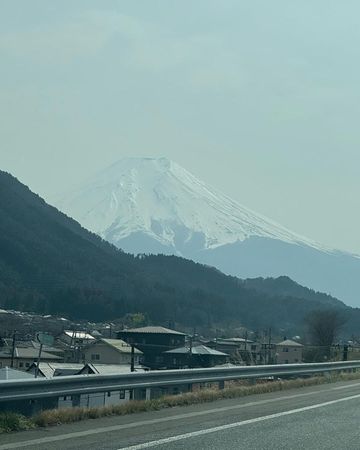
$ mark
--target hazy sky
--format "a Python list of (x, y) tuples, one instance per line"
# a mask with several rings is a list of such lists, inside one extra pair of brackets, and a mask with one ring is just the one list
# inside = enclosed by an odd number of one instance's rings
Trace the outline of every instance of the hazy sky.
[(295, 231), (329, 245), (360, 253), (360, 212), (358, 196), (360, 189), (360, 54), (360, 1), (318, 0), (118, 0), (0, 0), (0, 167), (11, 172), (41, 195), (50, 198), (94, 172), (125, 156), (167, 156), (243, 204), (274, 219)]

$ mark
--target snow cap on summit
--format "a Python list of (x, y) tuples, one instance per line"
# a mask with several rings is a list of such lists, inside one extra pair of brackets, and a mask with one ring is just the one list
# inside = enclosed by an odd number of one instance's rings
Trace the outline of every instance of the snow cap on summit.
[(252, 236), (266, 237), (292, 243), (325, 249), (319, 245), (290, 231), (270, 220), (246, 208), (227, 196), (207, 185), (176, 163), (166, 158), (135, 158), (129, 157), (118, 161), (89, 179), (78, 189), (65, 196), (56, 206), (77, 220), (85, 227), (98, 234), (105, 239), (120, 247), (122, 240), (132, 235), (140, 233), (179, 254), (184, 246), (197, 246), (196, 250), (209, 249), (247, 239)]

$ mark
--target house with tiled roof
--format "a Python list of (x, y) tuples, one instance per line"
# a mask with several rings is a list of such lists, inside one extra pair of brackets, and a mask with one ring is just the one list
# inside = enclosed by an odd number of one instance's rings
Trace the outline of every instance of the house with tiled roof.
[(128, 343), (134, 345), (143, 352), (143, 364), (152, 369), (164, 368), (164, 361), (163, 352), (184, 346), (186, 335), (181, 332), (160, 326), (147, 326), (145, 327), (128, 329), (118, 332), (118, 337)]
[[(58, 376), (64, 376), (75, 375), (79, 373), (84, 366), (84, 364), (56, 362), (40, 362), (37, 376), (45, 378), (52, 378)], [(37, 365), (38, 364), (34, 363), (28, 368), (27, 372), (35, 375), (37, 369)]]
[[(12, 355), (12, 347), (0, 347), (0, 368), (3, 368), (7, 366), (26, 371), (30, 367), (32, 363), (37, 361), (39, 354), (39, 350), (35, 348), (31, 347), (27, 347), (15, 346), (14, 351), (14, 355)], [(43, 362), (59, 362), (63, 359), (60, 356), (54, 355), (45, 351), (42, 351), (40, 361)]]
[[(125, 364), (130, 365), (131, 361), (132, 345), (120, 339), (110, 339), (102, 338), (88, 345), (82, 349), (82, 361), (85, 363), (109, 364), (118, 365)], [(143, 353), (134, 345), (134, 365), (140, 365), (140, 359)]]
[(229, 355), (223, 352), (211, 348), (204, 345), (197, 345), (193, 346), (185, 346), (167, 351), (163, 353), (164, 363), (165, 366), (170, 369), (192, 368), (211, 367), (228, 363), (229, 359)]
[(288, 339), (286, 339), (276, 344), (276, 348), (275, 359), (277, 364), (290, 364), (301, 363), (302, 361), (303, 345), (298, 342)]

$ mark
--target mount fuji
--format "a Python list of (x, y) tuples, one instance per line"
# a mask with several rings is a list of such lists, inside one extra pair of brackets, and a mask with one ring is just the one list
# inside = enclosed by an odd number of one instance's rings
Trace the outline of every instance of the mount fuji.
[(225, 273), (242, 277), (274, 277), (285, 275), (316, 290), (321, 290), (339, 298), (351, 306), (360, 306), (360, 256), (329, 248), (295, 233), (265, 217), (246, 208), (222, 193), (204, 183), (179, 165), (165, 158), (125, 158), (98, 173), (74, 190), (64, 195), (54, 203), (61, 210), (78, 221), (84, 227), (97, 234), (117, 247), (131, 253), (153, 253), (174, 254), (216, 267)]

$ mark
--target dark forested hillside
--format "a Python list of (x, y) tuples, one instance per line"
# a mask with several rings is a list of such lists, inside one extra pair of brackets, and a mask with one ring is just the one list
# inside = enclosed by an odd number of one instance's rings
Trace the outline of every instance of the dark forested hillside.
[(317, 292), (312, 289), (302, 286), (291, 279), (287, 276), (282, 276), (277, 278), (259, 278), (247, 279), (243, 281), (243, 286), (249, 289), (253, 289), (271, 296), (275, 296), (299, 298), (319, 302), (325, 305), (343, 308), (345, 307), (344, 303), (328, 294)]
[(253, 328), (272, 326), (279, 328), (293, 330), (301, 328), (304, 316), (312, 310), (327, 307), (341, 308), (345, 314), (352, 317), (351, 330), (360, 324), (358, 311), (348, 308), (332, 297), (314, 292), (300, 286), (288, 279), (262, 280), (242, 280), (227, 276), (215, 269), (172, 256), (143, 256), (137, 257), (121, 252), (83, 228), (76, 222), (49, 205), (9, 174), (0, 171), (0, 306), (5, 308), (31, 311), (49, 314), (59, 314), (92, 320), (114, 319), (132, 312), (142, 312), (147, 314), (151, 321), (159, 323), (170, 320), (189, 326), (243, 325)]

